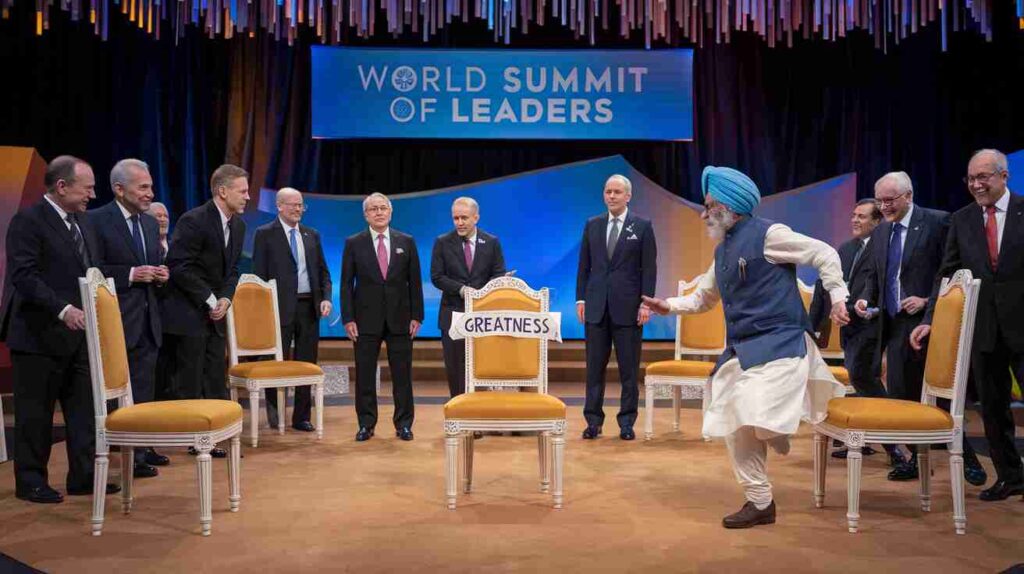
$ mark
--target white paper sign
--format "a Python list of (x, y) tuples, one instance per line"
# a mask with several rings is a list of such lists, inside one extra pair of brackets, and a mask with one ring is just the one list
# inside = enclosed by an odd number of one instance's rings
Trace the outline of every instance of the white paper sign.
[(508, 336), (520, 338), (553, 340), (561, 343), (560, 326), (561, 312), (550, 312), (546, 313), (519, 311), (491, 311), (467, 313), (453, 312), (449, 335), (453, 340), (493, 336)]

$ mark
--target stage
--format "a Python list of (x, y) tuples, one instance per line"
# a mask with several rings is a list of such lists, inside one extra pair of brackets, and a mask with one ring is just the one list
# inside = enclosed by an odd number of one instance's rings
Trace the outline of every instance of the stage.
[[(884, 455), (865, 457), (860, 534), (846, 533), (845, 463), (830, 458), (825, 509), (815, 509), (812, 498), (811, 434), (803, 426), (788, 457), (768, 456), (779, 514), (777, 525), (738, 531), (721, 529), (721, 517), (738, 509), (744, 499), (731, 471), (724, 444), (699, 439), (699, 410), (683, 409), (682, 432), (672, 432), (670, 409), (658, 408), (654, 441), (622, 442), (614, 435), (614, 407), (607, 408), (606, 437), (583, 442), (581, 406), (570, 406), (564, 510), (551, 510), (549, 497), (538, 492), (535, 438), (486, 436), (476, 446), (474, 493), (460, 496), (456, 512), (444, 508), (442, 407), (424, 402), (417, 405), (416, 440), (405, 444), (389, 433), (390, 405), (382, 404), (377, 436), (365, 443), (354, 443), (355, 419), (351, 405), (327, 407), (324, 441), (290, 430), (282, 437), (263, 428), (259, 449), (243, 446), (241, 511), (228, 513), (226, 464), (215, 459), (213, 536), (199, 537), (194, 462), (182, 451), (166, 451), (174, 461), (156, 478), (136, 481), (136, 502), (131, 516), (121, 515), (116, 497), (109, 497), (103, 537), (90, 537), (91, 498), (71, 496), (61, 505), (34, 505), (14, 499), (12, 464), (0, 464), (0, 552), (46, 572), (413, 571), (601, 572), (606, 571), (803, 571), (995, 572), (1024, 561), (1024, 545), (1018, 536), (1024, 523), (1024, 502), (1014, 498), (997, 504), (977, 501), (978, 487), (967, 486), (968, 535), (953, 534), (946, 452), (935, 452), (932, 512), (919, 511), (916, 482), (888, 483)], [(66, 460), (62, 445), (56, 445), (50, 467), (54, 486), (62, 491)], [(981, 460), (991, 474), (988, 457)]]

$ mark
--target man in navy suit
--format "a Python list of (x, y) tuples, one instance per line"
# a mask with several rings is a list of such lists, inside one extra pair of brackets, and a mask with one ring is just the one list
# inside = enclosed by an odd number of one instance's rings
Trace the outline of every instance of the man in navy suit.
[[(111, 171), (110, 180), (115, 199), (104, 206), (89, 213), (98, 240), (94, 263), (107, 278), (114, 278), (123, 322), (134, 403), (154, 401), (157, 357), (163, 339), (157, 291), (169, 280), (169, 269), (160, 263), (158, 222), (147, 213), (153, 198), (153, 183), (147, 164), (137, 159), (125, 159), (116, 163)], [(152, 448), (136, 448), (135, 454), (134, 476), (138, 478), (158, 476), (156, 467), (168, 464), (168, 458), (155, 452)]]
[[(332, 309), (331, 298), (332, 282), (324, 256), (320, 235), (317, 230), (300, 223), (306, 209), (301, 192), (287, 187), (279, 190), (276, 195), (277, 219), (256, 229), (253, 247), (253, 272), (265, 281), (276, 280), (282, 344), (287, 359), (317, 363), (320, 337), (318, 320), (329, 315)], [(309, 385), (295, 388), (295, 401), (292, 419), (293, 429), (311, 433), (315, 429), (310, 421), (311, 407), (311, 393)], [(277, 389), (266, 389), (268, 418), (272, 427), (277, 425)]]
[(342, 318), (348, 337), (353, 341), (355, 353), (356, 393), (355, 404), (359, 425), (356, 441), (365, 441), (372, 437), (377, 420), (376, 370), (381, 344), (387, 342), (395, 408), (393, 418), (397, 437), (405, 441), (413, 441), (414, 402), (412, 384), (412, 344), (424, 317), (422, 283), (417, 247), (412, 237), (390, 227), (392, 208), (390, 200), (381, 193), (372, 193), (363, 202), (364, 216), (370, 227), (347, 238), (344, 246), (340, 289)]
[(453, 312), (465, 311), (464, 288), (480, 289), (492, 279), (505, 275), (505, 264), (501, 245), (497, 237), (476, 227), (480, 217), (478, 203), (470, 197), (459, 197), (452, 203), (452, 217), (455, 229), (439, 236), (434, 243), (431, 261), (431, 282), (443, 293), (439, 307), (438, 324), (441, 334), (445, 365), (451, 398), (465, 392), (465, 340), (452, 340), (448, 334)]
[[(95, 422), (87, 346), (84, 334), (85, 322), (78, 281), (93, 264), (96, 242), (92, 227), (85, 213), (89, 200), (95, 197), (95, 177), (89, 164), (73, 156), (59, 156), (48, 164), (45, 175), (46, 194), (39, 202), (18, 212), (12, 219), (7, 231), (7, 283), (0, 320), (0, 340), (5, 341), (11, 352), (15, 410), (14, 471), (17, 498), (36, 503), (61, 503), (64, 497), (50, 486), (47, 469), (51, 448), (55, 401), (60, 401), (67, 434), (68, 469), (66, 487), (69, 495), (84, 495), (93, 493), (93, 462), (95, 450)], [(114, 493), (120, 488), (108, 484), (107, 493)]]
[[(1011, 368), (1019, 381), (1024, 380), (1024, 285), (1024, 197), (1010, 192), (1007, 186), (1009, 175), (1006, 156), (995, 149), (982, 149), (971, 157), (964, 180), (975, 202), (953, 213), (943, 261), (939, 271), (939, 277), (950, 277), (959, 269), (969, 269), (975, 278), (981, 280), (972, 350), (971, 368), (981, 402), (985, 433), (997, 475), (997, 481), (978, 495), (984, 501), (999, 501), (1024, 492), (1024, 467), (1014, 441), (1015, 423), (1010, 407), (1012, 384), (1010, 374)], [(920, 350), (931, 329), (931, 321), (938, 292), (931, 299), (924, 319), (912, 336), (912, 345)], [(965, 439), (965, 463), (969, 462)]]
[(622, 386), (620, 408), (617, 418), (621, 440), (633, 440), (638, 404), (638, 375), (642, 338), (642, 327), (649, 319), (650, 309), (641, 306), (641, 295), (653, 296), (656, 284), (657, 251), (653, 227), (649, 221), (629, 213), (628, 204), (631, 198), (631, 183), (626, 177), (616, 174), (607, 179), (604, 189), (604, 201), (609, 211), (589, 219), (584, 229), (581, 245), (576, 289), (577, 317), (585, 326), (586, 352), (586, 397), (584, 413), (587, 423), (583, 439), (596, 439), (600, 434), (604, 420), (603, 403), (605, 384), (605, 374), (613, 343), (615, 348), (620, 380)]

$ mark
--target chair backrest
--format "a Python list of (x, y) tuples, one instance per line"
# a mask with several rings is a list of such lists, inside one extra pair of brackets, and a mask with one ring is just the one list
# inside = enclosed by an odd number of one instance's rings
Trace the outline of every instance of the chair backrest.
[(798, 288), (805, 311), (809, 313), (811, 304), (813, 298), (814, 290), (813, 286), (806, 285), (803, 281), (798, 278), (797, 280)]
[(275, 360), (283, 360), (283, 355), (278, 304), (276, 280), (264, 281), (254, 274), (243, 274), (240, 278), (227, 314), (228, 342), (230, 365), (237, 365), (239, 357), (274, 355)]
[[(718, 355), (722, 353), (726, 346), (726, 333), (724, 313), (721, 301), (718, 301), (712, 308), (702, 313), (694, 314), (680, 314), (677, 317), (675, 349), (675, 359), (679, 360), (684, 356), (699, 356)], [(702, 274), (689, 281), (678, 281), (678, 295), (683, 296), (694, 292), (703, 276)]]
[(108, 400), (118, 399), (120, 406), (127, 406), (133, 403), (125, 337), (115, 284), (112, 278), (105, 278), (98, 268), (89, 268), (85, 277), (79, 278), (79, 285), (85, 319), (85, 331), (89, 359), (95, 417), (106, 417)]
[[(548, 341), (544, 339), (533, 339), (504, 336), (466, 338), (466, 392), (474, 392), (476, 386), (516, 388), (520, 387), (535, 388), (542, 393), (547, 393), (548, 375), (547, 371)], [(522, 279), (511, 277), (499, 277), (492, 280), (479, 290), (467, 289), (465, 293), (466, 301), (466, 312), (501, 311), (522, 311), (544, 313), (549, 312), (549, 293), (547, 287), (535, 292)]]
[(937, 397), (951, 400), (950, 413), (955, 417), (963, 417), (965, 395), (977, 307), (978, 292), (980, 288), (980, 279), (974, 279), (970, 270), (960, 269), (950, 278), (943, 280), (935, 306), (929, 340), (922, 393), (922, 402), (934, 405)]

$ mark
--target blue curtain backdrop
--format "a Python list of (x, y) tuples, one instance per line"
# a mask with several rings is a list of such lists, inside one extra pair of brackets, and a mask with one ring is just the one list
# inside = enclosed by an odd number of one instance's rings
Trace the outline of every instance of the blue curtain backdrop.
[[(1024, 149), (1024, 113), (1015, 89), (1024, 72), (1024, 34), (1017, 30), (1011, 2), (996, 2), (994, 42), (972, 33), (952, 33), (948, 53), (939, 52), (938, 28), (927, 29), (883, 54), (862, 31), (838, 42), (798, 41), (796, 47), (769, 49), (758, 37), (736, 32), (731, 44), (698, 48), (695, 59), (695, 142), (425, 141), (314, 141), (309, 138), (309, 35), (300, 35), (293, 48), (257, 32), (256, 38), (208, 39), (192, 29), (181, 41), (155, 40), (115, 13), (109, 41), (104, 43), (62, 11), (52, 11), (51, 29), (41, 37), (34, 36), (34, 2), (17, 1), (9, 20), (0, 20), (0, 144), (37, 147), (45, 158), (68, 152), (93, 162), (100, 180), (98, 205), (111, 196), (105, 175), (118, 157), (137, 156), (151, 163), (159, 197), (176, 216), (208, 198), (207, 180), (212, 168), (225, 161), (241, 164), (253, 173), (253, 189), (290, 185), (306, 191), (335, 194), (400, 193), (460, 184), (583, 159), (618, 154), (662, 186), (689, 199), (699, 200), (698, 175), (703, 164), (733, 165), (749, 173), (768, 194), (852, 171), (859, 175), (859, 195), (870, 195), (873, 181), (887, 170), (904, 169), (914, 178), (918, 203), (951, 210), (969, 201), (961, 181), (969, 152), (981, 146)], [(430, 44), (442, 47), (492, 47), (491, 36), (483, 25), (454, 23)], [(562, 28), (550, 24), (515, 38), (514, 47), (586, 47)], [(348, 37), (350, 45), (422, 46), (418, 37), (391, 38), (384, 33), (370, 40)], [(609, 32), (599, 37), (599, 47), (642, 48), (641, 39), (623, 40)]]

